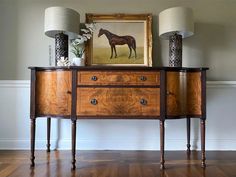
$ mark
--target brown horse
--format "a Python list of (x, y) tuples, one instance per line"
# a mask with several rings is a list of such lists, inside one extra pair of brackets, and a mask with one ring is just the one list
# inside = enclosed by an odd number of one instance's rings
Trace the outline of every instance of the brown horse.
[(126, 35), (127, 36), (119, 36), (108, 31), (109, 30), (103, 29), (101, 28), (99, 31), (98, 37), (99, 37), (104, 34), (107, 38), (109, 42), (111, 49), (111, 54), (110, 58), (113, 58), (113, 50), (115, 53), (115, 58), (117, 58), (116, 45), (123, 45), (127, 44), (129, 48), (129, 57), (127, 58), (130, 58), (132, 54), (132, 49), (133, 49), (135, 54), (135, 58), (137, 57), (136, 52), (136, 42), (134, 37)]

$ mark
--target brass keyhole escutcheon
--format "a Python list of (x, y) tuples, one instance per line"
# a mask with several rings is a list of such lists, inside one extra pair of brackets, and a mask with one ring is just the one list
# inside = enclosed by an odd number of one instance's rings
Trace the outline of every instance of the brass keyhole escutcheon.
[(95, 99), (93, 99), (89, 102), (93, 105), (97, 105), (98, 101)]
[(147, 77), (145, 76), (141, 76), (140, 79), (142, 81), (146, 81), (147, 79)]
[(97, 81), (98, 77), (97, 79), (97, 76), (93, 76), (92, 75), (91, 80), (96, 81)]
[(143, 99), (141, 99), (140, 102), (141, 105), (147, 105), (147, 100)]

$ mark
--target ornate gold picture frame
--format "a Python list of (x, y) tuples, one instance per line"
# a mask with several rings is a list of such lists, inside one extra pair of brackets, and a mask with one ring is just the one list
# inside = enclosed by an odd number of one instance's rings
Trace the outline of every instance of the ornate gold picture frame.
[(91, 38), (86, 45), (86, 51), (85, 55), (86, 59), (86, 65), (103, 65), (126, 66), (152, 66), (152, 14), (95, 14), (87, 13), (86, 16), (86, 23), (94, 23), (96, 28), (93, 34), (92, 40)]

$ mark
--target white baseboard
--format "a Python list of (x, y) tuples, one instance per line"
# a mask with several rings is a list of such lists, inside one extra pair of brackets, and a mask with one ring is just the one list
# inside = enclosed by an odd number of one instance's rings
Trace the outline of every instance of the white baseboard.
[[(160, 150), (159, 145), (159, 139), (152, 140), (154, 139), (145, 139), (145, 141), (150, 142), (155, 142), (151, 144), (138, 143), (131, 140), (121, 139), (123, 140), (115, 139), (117, 140), (111, 140), (106, 141), (90, 140), (77, 140), (76, 147), (77, 150)], [(208, 150), (236, 150), (236, 139), (221, 140), (223, 139), (207, 139), (206, 144)], [(0, 140), (0, 150), (30, 150), (30, 140)], [(182, 139), (165, 139), (165, 150), (186, 150), (186, 140)], [(58, 149), (59, 150), (71, 150), (71, 140), (64, 139), (57, 142), (56, 140), (51, 140), (50, 144), (52, 150)], [(46, 140), (36, 140), (35, 145), (36, 150), (46, 150)], [(200, 150), (200, 143), (196, 140), (191, 140), (191, 150)], [(214, 147), (218, 147), (217, 149)]]

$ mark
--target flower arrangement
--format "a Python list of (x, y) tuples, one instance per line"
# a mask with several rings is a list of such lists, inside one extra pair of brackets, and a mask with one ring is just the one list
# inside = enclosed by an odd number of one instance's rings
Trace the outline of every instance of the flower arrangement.
[(71, 50), (71, 51), (76, 57), (81, 58), (82, 58), (85, 51), (84, 43), (90, 39), (91, 39), (93, 33), (95, 29), (95, 24), (93, 23), (89, 24), (85, 24), (85, 28), (83, 28), (79, 31), (81, 31), (81, 35), (78, 36), (78, 38), (73, 40), (71, 44), (72, 49)]
[(71, 66), (72, 64), (67, 57), (65, 58), (66, 57), (62, 57), (58, 60), (57, 61), (57, 66)]

